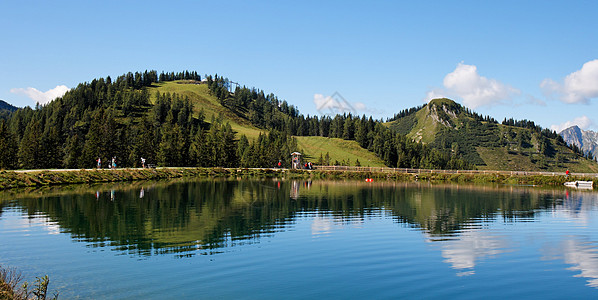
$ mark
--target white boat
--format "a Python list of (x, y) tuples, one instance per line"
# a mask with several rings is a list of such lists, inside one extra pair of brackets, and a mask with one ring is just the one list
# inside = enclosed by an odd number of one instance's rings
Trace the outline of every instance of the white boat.
[(575, 181), (573, 182), (568, 182), (564, 183), (565, 186), (570, 187), (586, 189), (592, 189), (593, 187), (593, 181)]

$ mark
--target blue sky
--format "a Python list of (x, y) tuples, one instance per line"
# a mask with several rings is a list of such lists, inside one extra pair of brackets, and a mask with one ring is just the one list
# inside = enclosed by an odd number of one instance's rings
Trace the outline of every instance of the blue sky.
[(2, 1), (0, 5), (0, 98), (18, 106), (35, 105), (36, 101), (45, 101), (80, 83), (97, 78), (144, 70), (171, 71), (194, 70), (202, 74), (218, 73), (247, 86), (260, 88), (294, 104), (305, 114), (319, 114), (318, 106), (337, 91), (360, 113), (380, 118), (389, 117), (400, 110), (420, 105), (431, 97), (446, 96), (498, 121), (504, 118), (529, 119), (546, 128), (557, 128), (576, 123), (584, 129), (598, 130), (598, 1), (373, 1), (369, 2), (331, 1), (257, 2), (241, 1), (211, 2), (189, 1)]

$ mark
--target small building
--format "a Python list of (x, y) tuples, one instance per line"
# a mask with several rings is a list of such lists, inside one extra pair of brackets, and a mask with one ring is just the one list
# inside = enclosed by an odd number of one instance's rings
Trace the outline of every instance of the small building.
[(297, 152), (293, 152), (292, 154), (291, 152), (292, 159), (292, 163), (291, 165), (293, 169), (300, 169), (302, 168), (301, 159), (301, 153)]

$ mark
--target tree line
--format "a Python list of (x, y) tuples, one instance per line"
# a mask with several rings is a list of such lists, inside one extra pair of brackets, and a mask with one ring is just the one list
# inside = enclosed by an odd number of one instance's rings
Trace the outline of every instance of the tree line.
[(202, 80), (198, 72), (161, 73), (146, 71), (121, 75), (114, 80), (110, 77), (96, 79), (83, 83), (46, 105), (19, 109), (0, 121), (0, 152), (0, 169), (73, 168), (90, 168), (95, 166), (98, 158), (105, 162), (116, 156), (117, 166), (140, 167), (142, 156), (149, 163), (165, 166), (273, 167), (280, 160), (287, 167), (289, 153), (299, 150), (294, 136), (317, 136), (355, 140), (360, 146), (373, 152), (390, 167), (457, 169), (473, 168), (459, 156), (440, 152), (392, 131), (384, 126), (381, 120), (375, 120), (370, 117), (347, 114), (334, 116), (305, 116), (294, 106), (260, 90), (238, 86), (233, 90), (233, 84), (227, 79), (217, 75), (205, 77), (211, 93), (226, 107), (265, 132), (253, 140), (238, 135), (218, 116), (206, 121), (202, 111), (197, 113), (191, 101), (182, 95), (156, 92), (152, 97), (149, 87), (156, 82), (176, 80)]
[(216, 76), (206, 76), (210, 92), (217, 97), (222, 105), (230, 109), (241, 117), (248, 119), (254, 126), (264, 129), (272, 129), (284, 133), (289, 136), (316, 136), (354, 140), (363, 148), (373, 152), (384, 161), (387, 166), (391, 167), (447, 169), (470, 169), (474, 166), (457, 155), (441, 152), (431, 147), (418, 143), (403, 135), (393, 132), (383, 124), (382, 120), (375, 120), (371, 117), (357, 116), (350, 114), (332, 116), (305, 116), (299, 113), (297, 108), (271, 94), (267, 95), (262, 90), (237, 86), (232, 93), (230, 91), (230, 80)]
[[(239, 141), (231, 127), (218, 116), (206, 122), (203, 112), (194, 113), (193, 103), (186, 97), (177, 94), (155, 93), (152, 105), (148, 88), (154, 82), (183, 79), (201, 80), (197, 72), (163, 73), (159, 75), (154, 71), (123, 74), (113, 81), (110, 77), (97, 79), (79, 85), (61, 97), (43, 106), (38, 105), (34, 108), (27, 107), (17, 110), (0, 121), (0, 169), (77, 168), (90, 168), (96, 166), (96, 159), (107, 162), (114, 156), (117, 160), (117, 166), (140, 167), (142, 156), (148, 163), (164, 166), (236, 167), (241, 165), (262, 166), (273, 166), (270, 160), (251, 160), (248, 155), (278, 152), (271, 147), (296, 151), (296, 141), (273, 130), (258, 139), (259, 143), (249, 143), (246, 137), (241, 137), (242, 147), (237, 146)], [(281, 153), (275, 159), (283, 159)]]

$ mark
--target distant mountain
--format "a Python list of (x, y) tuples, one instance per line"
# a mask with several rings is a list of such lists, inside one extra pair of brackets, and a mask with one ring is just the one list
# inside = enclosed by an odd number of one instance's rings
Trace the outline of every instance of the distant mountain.
[(464, 158), (467, 162), (475, 164), (480, 169), (503, 170), (528, 170), (561, 171), (566, 168), (579, 171), (584, 170), (590, 172), (598, 171), (598, 165), (584, 158), (567, 146), (563, 139), (556, 132), (544, 129), (527, 120), (517, 121), (510, 119), (499, 123), (490, 117), (482, 116), (459, 104), (449, 99), (434, 99), (425, 105), (400, 112), (385, 124), (391, 129), (446, 153)]
[(583, 153), (587, 155), (589, 152), (592, 156), (597, 157), (598, 155), (598, 132), (581, 130), (578, 126), (573, 126), (564, 130), (559, 133), (563, 138), (567, 144), (576, 146), (583, 151)]
[(0, 110), (7, 110), (13, 112), (11, 111), (15, 111), (19, 108), (10, 104), (3, 100), (0, 100)]

